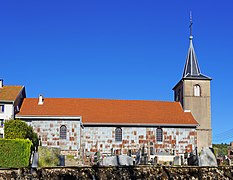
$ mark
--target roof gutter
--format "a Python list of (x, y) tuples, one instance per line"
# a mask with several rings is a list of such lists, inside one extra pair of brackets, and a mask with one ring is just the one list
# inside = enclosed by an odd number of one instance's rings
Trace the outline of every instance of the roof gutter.
[(183, 127), (196, 127), (200, 125), (196, 124), (148, 124), (132, 123), (124, 123), (120, 124), (119, 122), (119, 124), (115, 123), (83, 123), (85, 127), (87, 125), (88, 127), (88, 125), (92, 126), (90, 125), (101, 126), (138, 126), (149, 127), (153, 126), (158, 127), (178, 127), (176, 126)]
[(81, 116), (32, 116), (34, 115), (30, 116), (26, 116), (16, 115), (16, 118), (23, 119), (74, 119), (78, 120), (77, 119), (81, 121)]
[(0, 100), (0, 103), (13, 103), (14, 105), (14, 101), (12, 100)]

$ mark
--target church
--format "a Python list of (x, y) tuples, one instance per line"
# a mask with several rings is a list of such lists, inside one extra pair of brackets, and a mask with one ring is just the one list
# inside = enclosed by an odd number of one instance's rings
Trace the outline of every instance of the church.
[[(11, 118), (19, 119), (27, 122), (39, 136), (42, 146), (55, 147), (61, 148), (63, 154), (76, 154), (78, 150), (88, 154), (98, 152), (105, 154), (135, 154), (141, 147), (147, 147), (149, 155), (154, 155), (160, 153), (164, 153), (176, 155), (182, 155), (187, 152), (189, 153), (197, 148), (200, 151), (202, 147), (208, 147), (212, 145), (211, 113), (210, 102), (210, 86), (211, 78), (201, 73), (198, 63), (193, 44), (193, 37), (190, 32), (189, 43), (190, 43), (183, 73), (181, 80), (174, 86), (174, 101), (170, 102), (165, 101), (143, 100), (125, 100), (78, 98), (54, 98), (44, 97), (40, 94), (38, 98), (26, 98), (25, 88), (22, 86), (8, 86), (3, 84), (3, 80), (1, 80), (0, 93), (0, 119), (4, 121)], [(11, 104), (11, 111), (7, 111), (6, 105)], [(12, 91), (14, 91), (10, 102), (8, 99)], [(11, 115), (6, 116), (7, 113)]]

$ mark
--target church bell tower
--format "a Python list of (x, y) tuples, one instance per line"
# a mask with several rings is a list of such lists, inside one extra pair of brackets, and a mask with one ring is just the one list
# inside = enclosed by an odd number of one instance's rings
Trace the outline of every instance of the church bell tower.
[(180, 102), (185, 112), (186, 111), (190, 111), (199, 124), (197, 128), (197, 146), (199, 151), (204, 147), (208, 147), (212, 146), (212, 139), (211, 116), (211, 106), (210, 101), (211, 97), (210, 90), (210, 84), (211, 78), (207, 76), (202, 74), (199, 67), (193, 44), (192, 27), (192, 18), (190, 15), (190, 34), (189, 41), (190, 43), (186, 60), (183, 73), (182, 78), (176, 85), (173, 89), (174, 91), (174, 100)]

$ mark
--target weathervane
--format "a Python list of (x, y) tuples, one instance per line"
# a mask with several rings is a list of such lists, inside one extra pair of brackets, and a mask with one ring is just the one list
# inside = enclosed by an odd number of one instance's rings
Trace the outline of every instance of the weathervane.
[(189, 24), (190, 32), (190, 37), (192, 37), (192, 24), (193, 26), (192, 17), (192, 12), (190, 10), (190, 26)]

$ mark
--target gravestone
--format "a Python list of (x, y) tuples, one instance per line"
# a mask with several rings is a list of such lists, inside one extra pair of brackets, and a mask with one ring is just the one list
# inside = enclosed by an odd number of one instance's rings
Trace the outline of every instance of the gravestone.
[(65, 155), (59, 155), (59, 162), (60, 160), (59, 166), (65, 166)]
[(175, 156), (173, 159), (173, 164), (176, 165), (181, 165), (181, 160), (180, 156)]
[(188, 165), (198, 166), (199, 165), (198, 156), (193, 154), (194, 153), (190, 153), (190, 157), (186, 159), (188, 160), (187, 161)]
[(217, 166), (217, 161), (215, 156), (213, 152), (208, 147), (204, 147), (201, 151), (199, 159), (199, 166)]
[(136, 153), (135, 165), (136, 164), (137, 166), (140, 162), (141, 154), (141, 149), (139, 149)]
[(105, 157), (102, 161), (101, 165), (106, 166), (121, 166), (123, 165), (130, 166), (134, 165), (134, 159), (126, 155), (116, 155), (118, 156)]
[(39, 160), (38, 152), (34, 152), (33, 155), (32, 166), (30, 167), (35, 168), (39, 167), (38, 166), (38, 158)]

